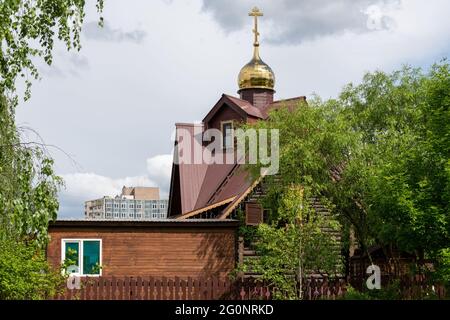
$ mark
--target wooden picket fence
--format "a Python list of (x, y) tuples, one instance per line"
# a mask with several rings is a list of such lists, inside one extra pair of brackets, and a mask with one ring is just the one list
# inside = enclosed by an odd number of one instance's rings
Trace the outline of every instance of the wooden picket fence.
[[(338, 278), (330, 279), (326, 277), (317, 278), (313, 277), (305, 278), (302, 285), (303, 294), (302, 300), (318, 300), (322, 299), (329, 300), (334, 300), (338, 299), (344, 295), (346, 291), (347, 282), (342, 278)], [(234, 285), (230, 298), (238, 300), (271, 300), (275, 294), (281, 290), (273, 287), (269, 287), (264, 285), (256, 279), (249, 278), (244, 280), (238, 281)]]
[(172, 279), (164, 277), (160, 278), (148, 277), (85, 277), (81, 279), (81, 289), (68, 289), (54, 298), (60, 300), (217, 300), (230, 291), (231, 285), (230, 280), (216, 278), (206, 279), (191, 279), (193, 278), (181, 279), (178, 276)]
[[(81, 279), (81, 289), (66, 289), (54, 298), (58, 300), (215, 300), (219, 299), (234, 300), (271, 300), (276, 289), (269, 287), (254, 279), (249, 279), (233, 281), (229, 279), (214, 278), (206, 279), (196, 279), (190, 278), (184, 279), (177, 277), (173, 278), (135, 277), (86, 277)], [(303, 285), (304, 299), (310, 300), (323, 299), (336, 299), (345, 293), (345, 282), (341, 279), (334, 280), (322, 279), (306, 279)]]

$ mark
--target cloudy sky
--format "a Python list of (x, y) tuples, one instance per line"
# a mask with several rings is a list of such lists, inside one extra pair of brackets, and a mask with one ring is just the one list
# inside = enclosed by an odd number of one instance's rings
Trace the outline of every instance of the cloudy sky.
[[(365, 72), (377, 70), (391, 71), (405, 64), (426, 68), (450, 54), (450, 1), (446, 0), (313, 0), (153, 0), (106, 0), (104, 15), (106, 23), (103, 29), (98, 28), (94, 1), (88, 1), (88, 12), (83, 30), (83, 47), (80, 53), (69, 53), (61, 46), (56, 48), (52, 67), (40, 66), (42, 81), (34, 83), (32, 99), (19, 107), (17, 115), (19, 124), (35, 129), (50, 147), (50, 151), (56, 162), (57, 173), (63, 176), (67, 187), (60, 193), (61, 207), (59, 217), (83, 217), (83, 201), (98, 197), (117, 194), (123, 185), (159, 186), (163, 197), (167, 197), (171, 166), (172, 136), (175, 122), (200, 121), (223, 93), (236, 95), (238, 70), (250, 59), (252, 50), (252, 21), (246, 13), (256, 4), (265, 12), (260, 24), (262, 58), (276, 73), (276, 99), (315, 94), (325, 98), (336, 96), (346, 83), (359, 81)], [(38, 139), (31, 134), (28, 139)]]

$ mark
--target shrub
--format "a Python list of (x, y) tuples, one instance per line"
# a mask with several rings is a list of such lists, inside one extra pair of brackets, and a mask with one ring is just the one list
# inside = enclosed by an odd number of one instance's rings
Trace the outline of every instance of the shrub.
[(0, 299), (17, 300), (37, 300), (50, 298), (54, 296), (62, 286), (64, 278), (58, 270), (53, 270), (46, 261), (44, 252), (37, 247), (19, 242), (12, 241), (8, 239), (2, 239), (0, 242)]

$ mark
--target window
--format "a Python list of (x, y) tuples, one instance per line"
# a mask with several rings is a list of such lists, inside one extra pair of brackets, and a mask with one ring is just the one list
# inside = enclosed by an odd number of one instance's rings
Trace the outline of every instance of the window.
[(114, 208), (118, 209), (119, 208), (119, 204), (115, 203), (117, 204), (114, 204)]
[(81, 275), (99, 276), (101, 275), (102, 243), (101, 239), (62, 239), (62, 252), (61, 259), (62, 263), (66, 263), (69, 272)]
[(245, 209), (246, 225), (254, 225), (254, 226), (258, 225), (263, 222), (263, 209), (259, 203), (250, 202), (246, 202), (248, 203), (245, 203)]
[(157, 208), (157, 204), (155, 203), (153, 203), (152, 206), (153, 209), (156, 209)]
[(161, 205), (160, 203), (160, 208), (163, 209), (164, 209), (165, 205), (162, 203)]
[(126, 203), (122, 203), (121, 206), (122, 209), (126, 209)]
[(134, 209), (134, 204), (130, 204), (129, 207), (130, 209)]
[(223, 148), (227, 149), (233, 147), (233, 124), (230, 120), (230, 122), (222, 122), (222, 138)]

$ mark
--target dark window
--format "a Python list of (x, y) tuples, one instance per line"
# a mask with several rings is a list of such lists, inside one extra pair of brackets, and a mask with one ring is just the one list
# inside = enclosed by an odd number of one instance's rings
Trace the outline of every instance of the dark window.
[(226, 148), (231, 148), (233, 144), (233, 126), (231, 122), (224, 122), (226, 123), (222, 123), (223, 144), (223, 147)]

